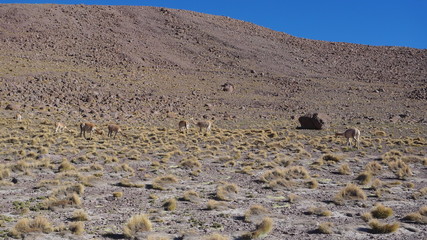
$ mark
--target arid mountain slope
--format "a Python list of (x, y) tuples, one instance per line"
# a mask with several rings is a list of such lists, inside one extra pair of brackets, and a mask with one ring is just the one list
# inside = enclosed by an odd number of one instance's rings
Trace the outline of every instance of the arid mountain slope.
[[(400, 114), (414, 121), (421, 121), (426, 117), (425, 112), (427, 68), (427, 50), (393, 47), (376, 47), (343, 43), (334, 43), (302, 39), (244, 22), (224, 17), (179, 10), (149, 7), (121, 6), (51, 5), (6, 5), (0, 5), (0, 80), (2, 85), (0, 94), (5, 104), (13, 102), (38, 109), (61, 110), (77, 118), (83, 116), (96, 119), (128, 117), (142, 117), (147, 119), (184, 116), (213, 117), (218, 119), (247, 118), (276, 118), (287, 117), (310, 111), (322, 111), (338, 118), (361, 120), (365, 119), (384, 120)], [(233, 93), (221, 92), (220, 85), (226, 82), (234, 84), (236, 89)]]

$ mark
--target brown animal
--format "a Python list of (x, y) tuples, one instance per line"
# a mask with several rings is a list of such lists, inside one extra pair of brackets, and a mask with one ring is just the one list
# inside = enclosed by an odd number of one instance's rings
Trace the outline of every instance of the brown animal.
[(22, 121), (22, 115), (18, 113), (15, 117), (19, 123), (20, 122)]
[(121, 132), (121, 128), (117, 125), (113, 124), (109, 124), (111, 125), (108, 125), (108, 137), (112, 137), (112, 135), (114, 139), (115, 139), (118, 132)]
[(360, 142), (360, 130), (359, 130), (356, 128), (349, 128), (351, 129), (347, 129), (345, 132), (341, 133), (335, 133), (335, 136), (344, 136), (347, 140), (347, 145), (351, 147), (351, 139), (354, 139), (356, 148), (359, 148)]
[(87, 131), (90, 135), (90, 140), (92, 137), (92, 132), (96, 130), (96, 128), (95, 124), (87, 122), (85, 123), (81, 123), (80, 126), (80, 138), (82, 135), (85, 139), (86, 137), (86, 133)]
[(211, 126), (212, 128), (213, 121), (197, 121), (199, 122), (195, 122), (195, 127), (196, 125), (199, 129), (199, 132), (202, 132), (204, 128), (207, 131), (205, 132), (210, 132), (211, 130)]
[(179, 127), (179, 131), (183, 132), (187, 132), (187, 131), (190, 127), (190, 126), (189, 122), (183, 120), (178, 123)]
[(62, 132), (63, 132), (63, 130), (67, 129), (67, 126), (64, 124), (60, 122), (56, 122), (55, 127), (56, 125), (55, 132), (55, 133)]

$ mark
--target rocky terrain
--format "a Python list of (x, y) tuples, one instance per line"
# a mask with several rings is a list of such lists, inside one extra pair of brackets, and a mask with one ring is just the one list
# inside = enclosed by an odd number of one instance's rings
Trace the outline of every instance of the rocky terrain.
[[(308, 112), (325, 112), (338, 120), (365, 119), (387, 121), (394, 117), (405, 121), (425, 122), (425, 114), (427, 63), (427, 50), (395, 47), (379, 47), (342, 43), (325, 42), (302, 39), (234, 19), (180, 10), (149, 7), (62, 5), (16, 5), (2, 4), (0, 8), (0, 64), (1, 97), (4, 103), (17, 103), (25, 109), (40, 108), (59, 110), (74, 118), (84, 117), (99, 120), (110, 118), (123, 121), (131, 117), (147, 119), (162, 119), (167, 116), (202, 117), (221, 119), (275, 119), (286, 118)], [(222, 91), (221, 85), (228, 82), (236, 87), (232, 93)]]
[[(0, 216), (0, 238), (51, 239), (122, 239), (126, 238), (158, 240), (289, 239), (422, 239), (426, 237), (427, 209), (427, 113), (427, 50), (397, 47), (378, 47), (303, 39), (230, 18), (180, 10), (150, 7), (112, 6), (0, 4)], [(328, 128), (319, 131), (298, 129), (298, 117), (311, 111), (329, 116)], [(178, 120), (213, 120), (212, 131), (200, 133), (193, 124), (187, 133), (178, 132)], [(333, 135), (351, 126), (361, 129), (360, 147), (346, 146), (346, 139)], [(79, 124), (84, 121), (94, 122), (100, 131), (89, 139), (81, 138)], [(106, 135), (109, 123), (119, 124), (123, 131), (114, 140)], [(54, 132), (57, 120), (69, 127), (63, 132)]]

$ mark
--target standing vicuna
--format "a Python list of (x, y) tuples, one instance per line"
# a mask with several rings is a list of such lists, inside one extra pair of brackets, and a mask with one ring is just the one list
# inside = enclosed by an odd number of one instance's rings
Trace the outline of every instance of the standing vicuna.
[(108, 137), (113, 137), (113, 139), (115, 139), (117, 134), (118, 133), (122, 131), (120, 127), (118, 125), (114, 124), (110, 124), (109, 126), (108, 124)]
[(179, 126), (178, 130), (181, 132), (183, 132), (187, 133), (187, 131), (190, 127), (190, 126), (189, 122), (182, 120), (178, 123), (178, 128)]
[(193, 119), (193, 121), (195, 125), (195, 126), (199, 128), (199, 132), (202, 132), (204, 128), (207, 131), (205, 132), (210, 132), (211, 130), (211, 126), (212, 128), (213, 121), (208, 121), (210, 120), (205, 121), (201, 121), (195, 122)]
[(360, 142), (360, 130), (359, 130), (356, 128), (349, 128), (351, 129), (347, 129), (345, 132), (341, 133), (335, 133), (335, 136), (344, 136), (347, 140), (347, 145), (351, 147), (351, 139), (354, 139), (356, 148), (359, 148)]
[(56, 127), (55, 129), (55, 133), (62, 132), (66, 129), (67, 129), (67, 126), (61, 122), (56, 122), (55, 127)]
[(86, 137), (86, 133), (87, 131), (90, 135), (90, 139), (92, 139), (92, 132), (96, 130), (96, 128), (95, 124), (87, 122), (85, 123), (81, 123), (80, 126), (80, 138), (82, 135), (85, 139)]
[(22, 122), (22, 115), (18, 113), (18, 115), (17, 113), (15, 117), (17, 121), (18, 122)]

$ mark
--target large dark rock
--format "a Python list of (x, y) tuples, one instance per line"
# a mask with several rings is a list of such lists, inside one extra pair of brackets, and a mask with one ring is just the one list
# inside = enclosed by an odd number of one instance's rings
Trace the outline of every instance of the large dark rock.
[(299, 117), (299, 119), (298, 119), (301, 125), (300, 128), (303, 129), (315, 129), (319, 130), (328, 128), (330, 120), (330, 119), (326, 114), (320, 113), (310, 113)]

